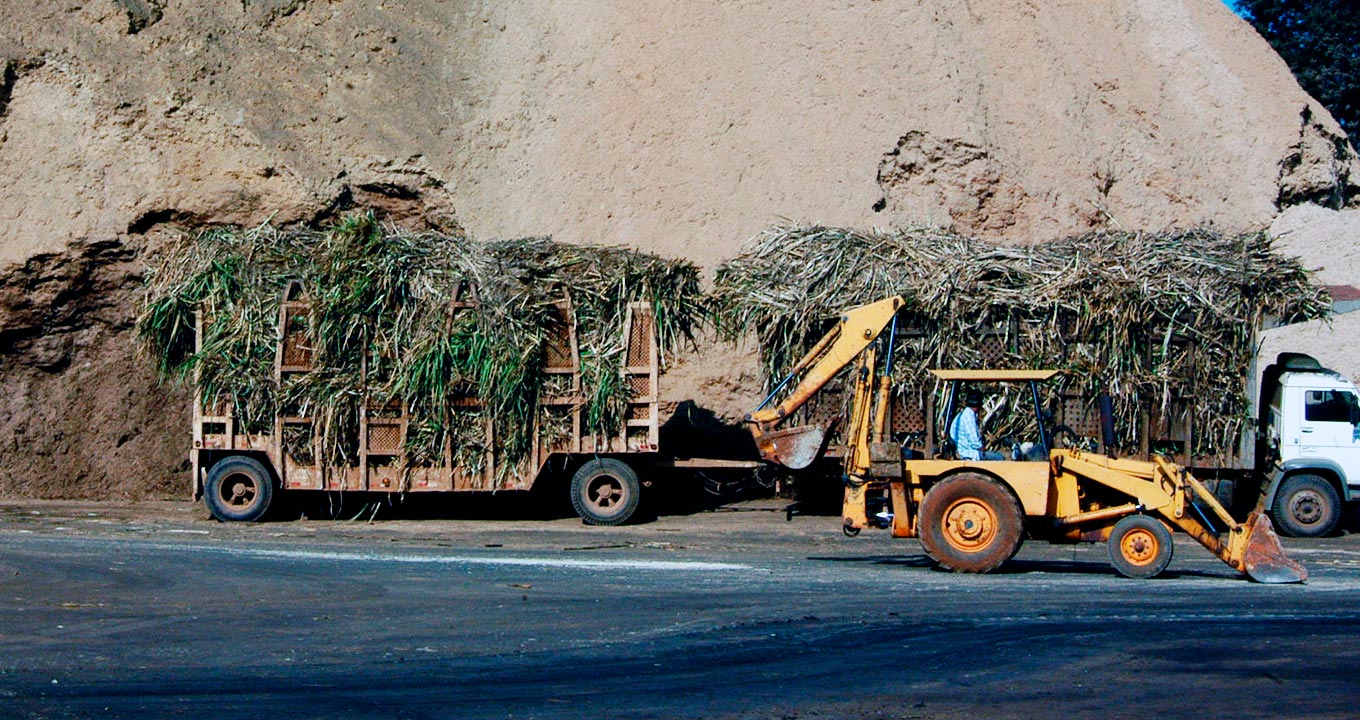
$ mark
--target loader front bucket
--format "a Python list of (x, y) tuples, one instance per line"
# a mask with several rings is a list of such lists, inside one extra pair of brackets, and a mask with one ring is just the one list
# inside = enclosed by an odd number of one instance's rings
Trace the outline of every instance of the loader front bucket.
[(801, 470), (811, 465), (821, 453), (825, 438), (825, 428), (811, 425), (774, 431), (760, 436), (757, 440), (757, 447), (763, 459), (795, 470)]
[(1245, 524), (1246, 539), (1242, 555), (1242, 570), (1253, 581), (1270, 584), (1305, 582), (1308, 575), (1302, 564), (1286, 556), (1268, 516), (1258, 510), (1251, 513)]

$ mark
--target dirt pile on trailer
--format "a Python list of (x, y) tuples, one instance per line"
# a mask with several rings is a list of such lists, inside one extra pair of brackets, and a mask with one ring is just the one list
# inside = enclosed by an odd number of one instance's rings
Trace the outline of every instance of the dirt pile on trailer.
[[(548, 378), (541, 371), (557, 323), (576, 322), (585, 392), (584, 421), (589, 431), (617, 425), (630, 394), (618, 371), (628, 305), (643, 300), (654, 310), (662, 355), (674, 352), (703, 318), (696, 266), (620, 248), (563, 245), (541, 238), (481, 243), (461, 236), (408, 232), (380, 225), (371, 214), (353, 216), (326, 230), (214, 229), (184, 239), (150, 275), (147, 302), (137, 329), (163, 377), (198, 383), (205, 403), (228, 402), (238, 422), (266, 431), (276, 414), (316, 417), (315, 438), (298, 438), (297, 452), (319, 451), (327, 464), (353, 464), (357, 448), (359, 402), (404, 403), (414, 423), (403, 450), (412, 462), (436, 462), (450, 438), (469, 464), (486, 450), (485, 416), (492, 418), (494, 455), (505, 460), (497, 469), (510, 473), (531, 447), (537, 401)], [(290, 318), (284, 333), (302, 333), (309, 371), (280, 386), (275, 373), (281, 303), (290, 292), (308, 298), (308, 313)], [(480, 403), (481, 413), (453, 412), (453, 403), (470, 400)]]
[(1197, 426), (1195, 455), (1210, 456), (1229, 450), (1250, 412), (1244, 392), (1245, 378), (1254, 355), (1253, 330), (1266, 317), (1292, 321), (1325, 316), (1330, 301), (1296, 260), (1277, 254), (1265, 233), (1227, 235), (1205, 228), (1163, 232), (1097, 232), (1032, 246), (1004, 247), (936, 228), (862, 232), (836, 228), (787, 226), (774, 228), (753, 239), (740, 255), (718, 269), (714, 301), (716, 322), (729, 335), (757, 328), (766, 378), (779, 378), (843, 309), (897, 294), (907, 299), (907, 337), (895, 366), (898, 387), (927, 385), (926, 368), (1058, 368), (1067, 371), (1057, 387), (1093, 398), (1104, 390), (1113, 397), (1121, 438), (1132, 438), (1143, 414), (1165, 415), (1173, 403), (1183, 403)]

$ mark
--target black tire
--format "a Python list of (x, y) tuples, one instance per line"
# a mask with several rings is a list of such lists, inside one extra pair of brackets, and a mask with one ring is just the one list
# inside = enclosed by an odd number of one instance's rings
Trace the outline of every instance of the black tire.
[(1119, 520), (1115, 525), (1108, 540), (1108, 549), (1113, 567), (1123, 576), (1139, 579), (1151, 578), (1161, 573), (1171, 562), (1174, 550), (1172, 535), (1166, 526), (1157, 519), (1143, 515), (1130, 515)]
[(1285, 479), (1277, 490), (1271, 510), (1272, 519), (1281, 534), (1291, 537), (1319, 537), (1332, 533), (1340, 518), (1340, 498), (1335, 488), (1320, 476), (1311, 474), (1298, 474)]
[(623, 524), (631, 518), (639, 505), (641, 490), (637, 473), (624, 462), (611, 458), (596, 458), (585, 463), (573, 476), (570, 489), (573, 508), (587, 525), (611, 526)]
[(926, 552), (941, 568), (961, 573), (987, 573), (1000, 567), (1018, 551), (1023, 536), (1023, 512), (1017, 499), (1001, 482), (989, 477), (972, 473), (961, 473), (939, 482), (927, 492), (920, 506), (920, 539)]
[(253, 458), (245, 456), (232, 456), (219, 461), (209, 470), (204, 489), (204, 502), (214, 517), (222, 521), (254, 522), (262, 519), (269, 508), (274, 494), (274, 485), (272, 475), (264, 465)]

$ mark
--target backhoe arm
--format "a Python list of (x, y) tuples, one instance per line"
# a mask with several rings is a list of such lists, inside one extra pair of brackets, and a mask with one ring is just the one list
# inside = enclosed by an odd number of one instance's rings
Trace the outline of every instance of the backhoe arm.
[[(755, 411), (745, 417), (762, 456), (767, 460), (795, 469), (806, 467), (815, 459), (825, 437), (825, 428), (810, 426), (780, 430), (775, 430), (785, 419), (805, 404), (833, 378), (858, 357), (878, 338), (904, 304), (903, 297), (894, 296), (846, 311), (835, 326), (794, 366), (790, 373)], [(801, 380), (783, 400), (771, 406), (775, 396), (788, 384), (801, 376)]]

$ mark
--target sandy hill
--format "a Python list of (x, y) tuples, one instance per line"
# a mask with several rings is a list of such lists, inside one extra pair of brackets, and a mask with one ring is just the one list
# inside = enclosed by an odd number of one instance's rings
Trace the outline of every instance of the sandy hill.
[[(44, 0), (11, 10), (0, 39), (0, 384), (0, 494), (125, 495), (179, 491), (187, 428), (184, 393), (156, 387), (128, 339), (140, 275), (165, 233), (194, 224), (320, 221), (355, 205), (375, 205), (406, 225), (465, 229), (479, 238), (550, 234), (562, 241), (621, 243), (714, 266), (779, 217), (854, 226), (933, 221), (993, 239), (1036, 241), (1113, 222), (1129, 229), (1208, 222), (1230, 229), (1268, 227), (1285, 208), (1309, 201), (1337, 207), (1356, 195), (1360, 168), (1330, 115), (1302, 92), (1267, 44), (1217, 0), (1084, 0), (933, 4), (848, 0), (793, 5), (762, 0), (644, 4), (613, 1), (484, 3), (270, 0), (103, 0), (87, 3)], [(677, 394), (730, 414), (743, 408), (753, 390), (733, 367), (750, 354), (723, 348), (689, 360), (671, 385)]]

